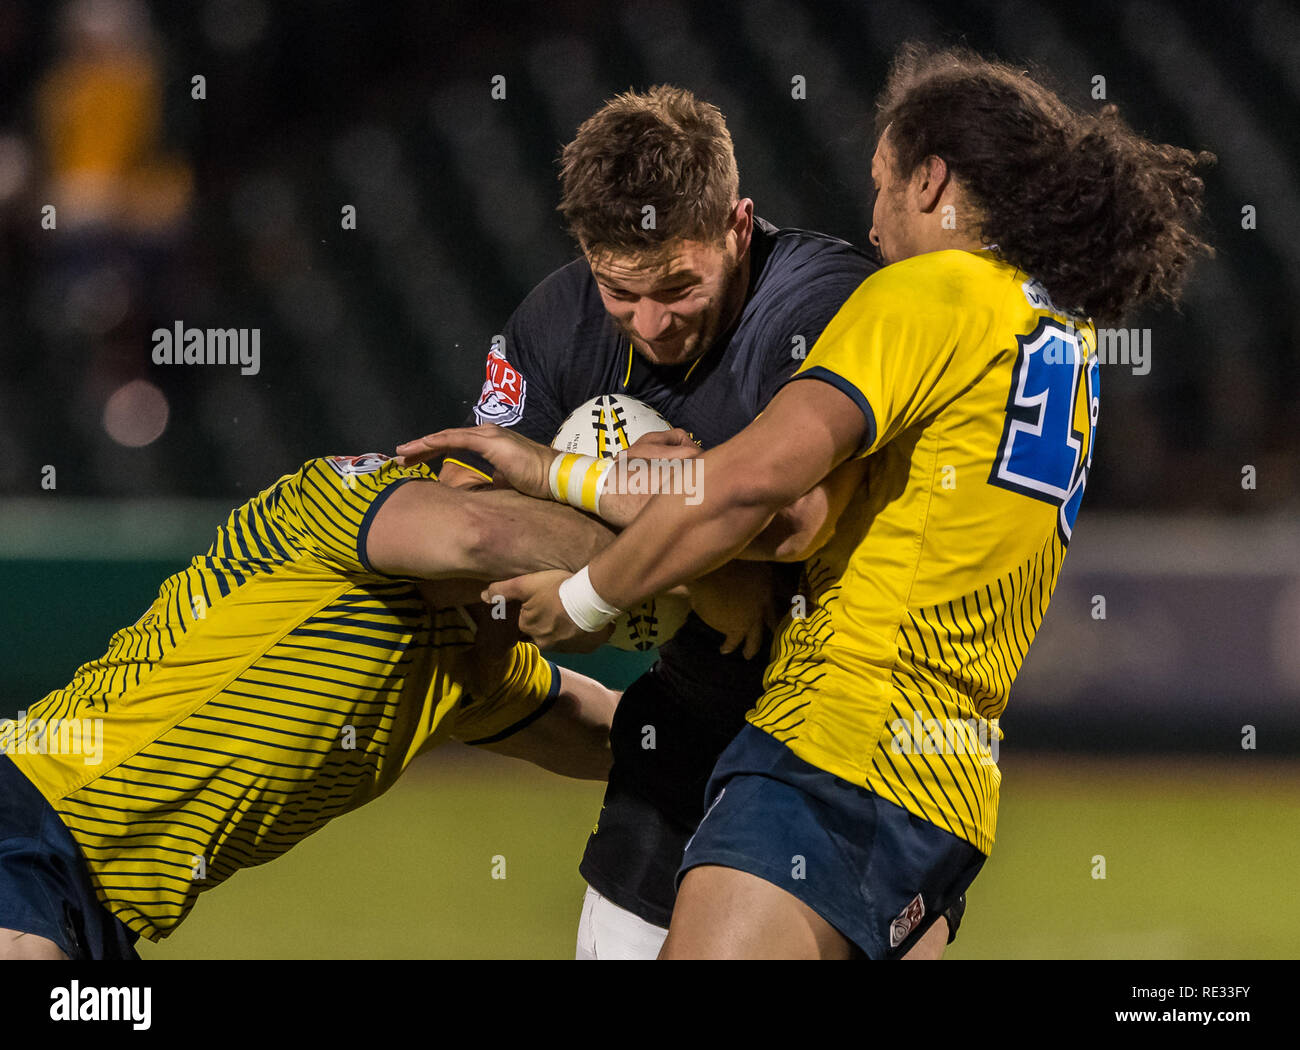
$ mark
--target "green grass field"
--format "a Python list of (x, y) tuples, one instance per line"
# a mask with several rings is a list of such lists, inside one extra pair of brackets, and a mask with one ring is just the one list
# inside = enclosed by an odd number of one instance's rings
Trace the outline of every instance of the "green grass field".
[[(972, 891), (963, 931), (948, 958), (1271, 958), (1300, 956), (1300, 898), (1293, 892), (1300, 859), (1300, 766), (1244, 756), (1238, 761), (1135, 759), (1015, 758), (1003, 754), (1004, 783), (997, 847)], [(599, 806), (603, 786), (556, 778), (518, 762), (450, 747), (429, 756), (379, 801), (330, 825), (286, 856), (262, 868), (245, 871), (201, 899), (181, 931), (161, 946), (141, 943), (145, 958), (571, 958), (583, 886), (575, 867)], [(1105, 857), (1106, 879), (1092, 878), (1096, 855)], [(505, 878), (492, 878), (496, 857), (504, 858)]]

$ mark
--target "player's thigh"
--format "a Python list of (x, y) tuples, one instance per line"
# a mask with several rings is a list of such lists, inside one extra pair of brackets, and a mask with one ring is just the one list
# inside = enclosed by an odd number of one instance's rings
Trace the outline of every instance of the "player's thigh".
[[(757, 876), (719, 866), (705, 865), (687, 871), (674, 913), (674, 924), (660, 958), (699, 958), (755, 957), (824, 959), (861, 958), (861, 953), (810, 907)], [(949, 927), (945, 917), (941, 915), (902, 958), (909, 961), (936, 961), (942, 959), (948, 942)], [(755, 930), (749, 925), (756, 915), (764, 925)]]
[(849, 959), (857, 953), (849, 941), (808, 905), (771, 882), (750, 873), (718, 865), (703, 864), (687, 871), (680, 886), (669, 931), (660, 959)]
[(925, 933), (902, 958), (906, 961), (934, 961), (942, 959), (949, 938), (949, 926), (945, 916), (939, 916)]
[[(866, 790), (809, 765), (763, 731), (747, 725), (720, 758), (709, 788), (714, 800), (683, 854), (678, 898), (670, 930), (670, 955), (752, 955), (811, 958), (862, 957), (881, 960), (901, 958), (926, 936), (928, 929), (969, 885), (985, 859), (972, 845)], [(696, 878), (693, 871), (710, 866), (715, 870)]]
[(53, 941), (41, 936), (26, 933), (16, 930), (0, 928), (0, 960), (67, 960), (68, 956)]

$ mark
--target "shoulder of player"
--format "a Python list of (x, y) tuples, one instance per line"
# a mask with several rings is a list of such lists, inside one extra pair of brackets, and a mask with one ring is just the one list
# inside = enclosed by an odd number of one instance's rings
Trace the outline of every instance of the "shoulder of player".
[(946, 250), (919, 255), (885, 266), (866, 280), (854, 295), (855, 305), (869, 306), (872, 311), (916, 311), (937, 312), (949, 310), (969, 312), (983, 308), (997, 309), (1005, 292), (1013, 286), (1019, 271), (989, 254), (962, 250)]
[(597, 311), (603, 313), (598, 291), (586, 260), (578, 258), (554, 271), (534, 287), (522, 301), (511, 317), (511, 323), (518, 326), (541, 327), (558, 330), (567, 324), (575, 326)]
[(519, 367), (540, 366), (549, 376), (571, 364), (575, 347), (587, 343), (578, 333), (591, 333), (606, 326), (608, 318), (586, 259), (578, 258), (556, 270), (534, 287), (511, 316), (507, 331), (506, 358)]
[(305, 498), (319, 502), (352, 502), (358, 498), (368, 499), (398, 480), (436, 480), (436, 473), (428, 463), (405, 466), (386, 454), (375, 452), (358, 455), (334, 455), (317, 457), (307, 461), (297, 472), (282, 477), (271, 489), (294, 490)]
[(584, 258), (579, 257), (553, 271), (533, 288), (520, 305), (519, 311), (543, 309), (549, 312), (570, 311), (576, 314), (598, 293), (589, 266)]
[(764, 277), (770, 272), (791, 271), (809, 266), (816, 266), (826, 272), (842, 272), (848, 275), (857, 275), (859, 279), (877, 270), (880, 266), (870, 255), (848, 241), (827, 234), (793, 227), (777, 228), (766, 222), (762, 232), (768, 239), (771, 246), (766, 262)]
[(767, 233), (767, 254), (746, 306), (744, 324), (764, 328), (787, 326), (804, 333), (811, 342), (866, 278), (879, 269), (878, 263), (850, 243), (828, 235), (792, 228)]

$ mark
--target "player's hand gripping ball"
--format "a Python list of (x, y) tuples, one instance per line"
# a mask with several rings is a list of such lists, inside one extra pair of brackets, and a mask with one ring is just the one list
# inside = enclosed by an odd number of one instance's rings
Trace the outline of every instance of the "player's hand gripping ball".
[[(596, 397), (579, 407), (562, 423), (551, 444), (552, 448), (581, 455), (615, 458), (646, 435), (671, 431), (672, 427), (657, 411), (639, 400), (622, 395), (611, 394)], [(651, 599), (616, 618), (608, 644), (626, 651), (646, 651), (656, 648), (674, 635), (684, 623), (691, 611), (687, 598), (671, 595), (664, 595)]]

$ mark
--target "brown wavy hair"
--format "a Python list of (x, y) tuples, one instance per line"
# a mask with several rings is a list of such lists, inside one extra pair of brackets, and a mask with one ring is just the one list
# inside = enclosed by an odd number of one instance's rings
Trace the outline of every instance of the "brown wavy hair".
[(1148, 141), (1127, 127), (1112, 104), (1093, 114), (1073, 108), (1024, 72), (961, 48), (937, 50), (909, 43), (895, 57), (877, 113), (877, 138), (888, 130), (896, 174), (908, 176), (931, 155), (941, 157), (980, 215), (980, 237), (1007, 260), (1041, 282), (1059, 307), (1107, 324), (1120, 320), (1139, 304), (1156, 298), (1176, 303), (1195, 257), (1214, 253), (1196, 231), (1203, 208), (1204, 183), (1195, 171), (1215, 161), (1215, 155)]
[[(575, 139), (563, 148), (560, 158), (562, 197), (559, 209), (580, 246), (589, 253), (659, 254), (680, 239), (718, 242), (725, 237), (738, 192), (738, 173), (731, 137), (720, 109), (681, 88), (660, 84), (643, 93), (631, 91), (615, 96), (580, 126)], [(643, 210), (648, 205), (655, 207), (654, 229), (643, 229)]]

